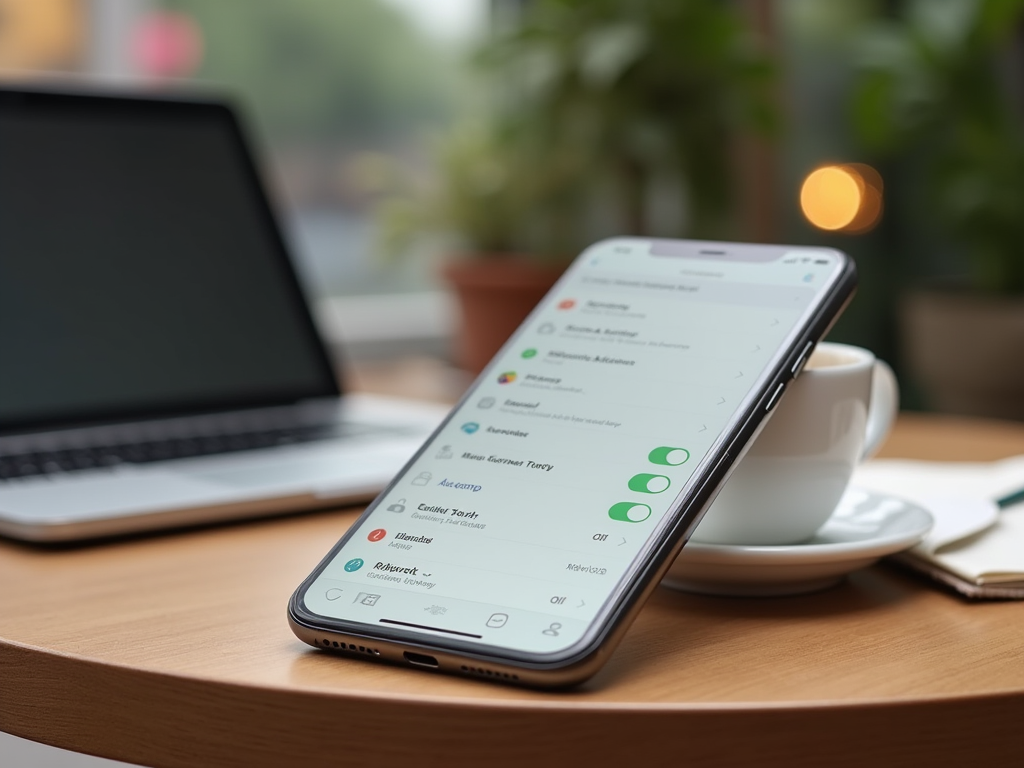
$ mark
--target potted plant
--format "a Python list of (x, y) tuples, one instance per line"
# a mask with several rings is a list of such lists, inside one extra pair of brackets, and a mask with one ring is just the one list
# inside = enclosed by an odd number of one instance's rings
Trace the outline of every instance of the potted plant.
[(383, 208), (383, 249), (388, 254), (407, 252), (423, 236), (433, 234), (449, 257), (442, 267), (442, 276), (455, 292), (462, 317), (457, 342), (457, 358), (463, 369), (478, 372), (557, 279), (568, 260), (552, 239), (530, 238), (530, 211), (544, 195), (537, 189), (554, 175), (543, 171), (531, 176), (519, 170), (519, 150), (500, 127), (491, 123), (473, 122), (456, 127), (436, 149), (438, 174), (409, 196), (392, 198)]
[(927, 224), (964, 256), (968, 268), (966, 277), (914, 288), (903, 303), (901, 318), (906, 360), (932, 406), (941, 410), (976, 415), (1024, 418), (1024, 231), (1024, 125), (1009, 92), (1007, 52), (1024, 19), (1024, 1), (980, 0), (976, 2), (909, 3), (906, 15), (872, 28), (865, 37), (867, 60), (856, 92), (854, 113), (859, 132), (870, 148), (893, 155), (900, 154), (926, 185), (919, 199), (928, 207)]
[[(726, 237), (735, 233), (735, 140), (741, 133), (770, 128), (774, 116), (769, 95), (771, 68), (751, 43), (744, 20), (730, 4), (704, 0), (534, 0), (514, 23), (496, 34), (475, 60), (495, 94), (487, 117), (453, 132), (441, 147), (439, 184), (388, 207), (389, 250), (401, 250), (417, 233), (444, 232), (461, 259), (446, 270), (450, 279), (480, 283), (477, 272), (498, 270), (497, 285), (520, 283), (519, 273), (539, 271), (541, 284), (517, 313), (495, 320), (464, 317), (465, 330), (497, 329), (497, 342), (464, 361), (471, 370), (481, 367), (575, 255), (593, 241), (610, 235)], [(478, 304), (497, 310), (500, 303), (493, 295)], [(467, 312), (473, 300), (462, 293), (462, 308)]]

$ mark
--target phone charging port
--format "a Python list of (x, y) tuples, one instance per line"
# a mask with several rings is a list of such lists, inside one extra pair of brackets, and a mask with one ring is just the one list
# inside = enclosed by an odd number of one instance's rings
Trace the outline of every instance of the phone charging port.
[(413, 665), (435, 669), (439, 667), (439, 663), (435, 657), (423, 654), (408, 652), (404, 652), (404, 658)]

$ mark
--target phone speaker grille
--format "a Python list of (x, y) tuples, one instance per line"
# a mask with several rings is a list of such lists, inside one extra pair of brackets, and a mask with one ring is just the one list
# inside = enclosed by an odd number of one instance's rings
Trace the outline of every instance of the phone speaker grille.
[(379, 657), (381, 655), (379, 650), (372, 648), (342, 641), (336, 641), (325, 638), (317, 642), (325, 647), (353, 652), (366, 654)]
[(507, 673), (494, 670), (463, 665), (460, 669), (466, 674), (476, 676), (495, 679), (519, 680), (519, 676), (513, 673)]

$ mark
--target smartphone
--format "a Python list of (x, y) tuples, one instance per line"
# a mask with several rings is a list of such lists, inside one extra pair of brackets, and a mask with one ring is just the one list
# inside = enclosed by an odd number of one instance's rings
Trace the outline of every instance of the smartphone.
[(568, 686), (588, 678), (604, 663), (813, 349), (851, 298), (857, 281), (854, 263), (839, 251), (823, 248), (616, 237), (597, 243), (580, 255), (489, 364), (437, 430), (296, 590), (289, 603), (290, 626), (299, 638), (317, 648), (435, 671), (541, 687)]

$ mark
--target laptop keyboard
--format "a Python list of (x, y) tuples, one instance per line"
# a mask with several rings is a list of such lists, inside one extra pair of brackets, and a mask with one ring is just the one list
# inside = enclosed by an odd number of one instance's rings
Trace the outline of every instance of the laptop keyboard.
[(11, 454), (0, 453), (0, 481), (16, 478), (62, 473), (127, 464), (141, 464), (166, 460), (228, 453), (308, 442), (343, 436), (353, 436), (371, 431), (371, 427), (348, 423), (343, 425), (296, 426), (238, 432), (155, 439), (133, 442)]

